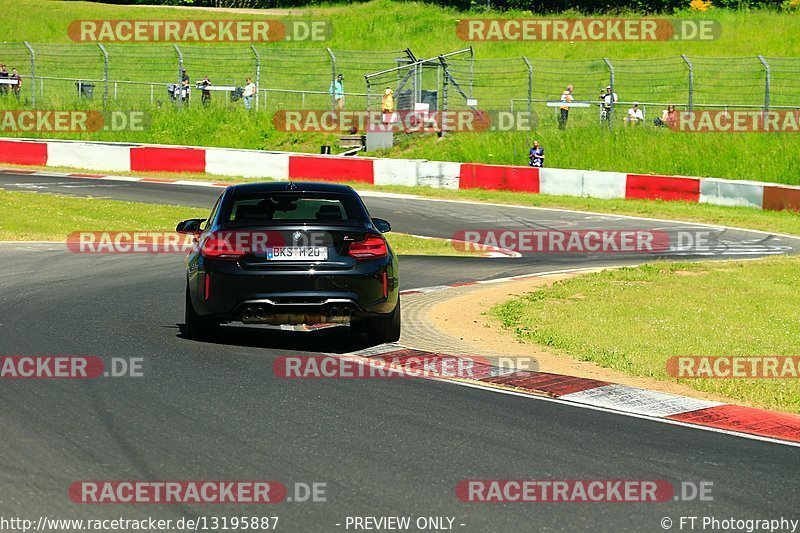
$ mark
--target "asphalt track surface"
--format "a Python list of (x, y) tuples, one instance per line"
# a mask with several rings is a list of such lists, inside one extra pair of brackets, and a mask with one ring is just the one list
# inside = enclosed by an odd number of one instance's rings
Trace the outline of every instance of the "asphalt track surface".
[[(0, 355), (96, 355), (102, 357), (142, 358), (144, 377), (85, 380), (4, 380), (0, 385), (0, 516), (30, 518), (177, 518), (205, 516), (280, 516), (279, 531), (344, 531), (347, 516), (453, 516), (455, 531), (662, 531), (661, 518), (670, 517), (677, 532), (679, 516), (755, 519), (800, 518), (800, 449), (788, 446), (438, 382), (415, 380), (284, 380), (274, 377), (271, 364), (278, 355), (349, 351), (367, 346), (365, 339), (351, 339), (346, 327), (307, 333), (227, 326), (214, 342), (186, 341), (179, 332), (183, 317), (184, 266), (181, 255), (125, 256), (71, 254), (58, 245), (8, 244), (0, 247)], [(326, 503), (286, 502), (273, 506), (75, 505), (66, 490), (75, 480), (272, 479), (291, 488), (295, 482), (325, 482)], [(460, 479), (666, 479), (676, 482), (713, 481), (713, 501), (637, 504), (559, 503), (476, 504), (459, 502), (454, 489)], [(366, 197), (372, 215), (389, 219), (397, 231), (446, 237), (464, 228), (683, 228), (687, 225), (591, 214), (376, 197)], [(640, 262), (653, 257), (615, 256), (565, 257), (530, 255), (515, 259), (401, 258), (402, 289), (577, 267)], [(0, 174), (1, 188), (210, 207), (220, 190), (130, 182), (108, 182)], [(794, 240), (741, 231), (719, 231), (726, 250), (704, 258), (744, 257), (799, 248)]]

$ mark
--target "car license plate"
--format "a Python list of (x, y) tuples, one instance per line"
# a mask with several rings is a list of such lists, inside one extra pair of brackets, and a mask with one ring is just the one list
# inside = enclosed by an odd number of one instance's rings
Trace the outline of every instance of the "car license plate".
[(327, 247), (274, 247), (266, 251), (266, 259), (269, 261), (322, 261), (327, 260), (328, 254)]

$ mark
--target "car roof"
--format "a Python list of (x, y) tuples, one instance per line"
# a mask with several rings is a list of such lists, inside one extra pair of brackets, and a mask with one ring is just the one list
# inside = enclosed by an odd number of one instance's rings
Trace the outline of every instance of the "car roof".
[(284, 182), (276, 181), (274, 182), (265, 182), (241, 184), (237, 184), (229, 187), (230, 191), (236, 195), (240, 193), (281, 192), (287, 191), (296, 192), (321, 192), (345, 194), (355, 194), (355, 192), (350, 186), (338, 184), (319, 182)]

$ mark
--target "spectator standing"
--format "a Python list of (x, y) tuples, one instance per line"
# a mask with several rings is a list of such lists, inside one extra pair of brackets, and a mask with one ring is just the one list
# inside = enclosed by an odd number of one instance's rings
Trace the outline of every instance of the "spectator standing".
[(384, 94), (382, 98), (382, 112), (387, 113), (392, 113), (394, 110), (394, 104), (393, 91), (390, 86), (385, 88)]
[(181, 101), (188, 105), (190, 101), (191, 88), (189, 83), (188, 76), (181, 81), (180, 92)]
[(252, 101), (254, 96), (257, 89), (251, 78), (248, 77), (246, 80), (246, 84), (243, 91), (243, 97), (244, 105), (246, 110), (250, 110), (252, 105)]
[(543, 167), (544, 160), (545, 156), (544, 154), (544, 150), (539, 144), (538, 140), (534, 140), (533, 145), (529, 153), (529, 166), (540, 168)]
[[(9, 74), (5, 65), (6, 64), (0, 64), (0, 79), (9, 79)], [(0, 87), (0, 92), (4, 95), (8, 94), (9, 90), (9, 85), (3, 84)]]
[(393, 91), (390, 86), (385, 88), (384, 94), (382, 98), (381, 106), (382, 116), (382, 122), (386, 124), (392, 122), (392, 115), (394, 111), (394, 102)]
[(202, 89), (201, 96), (201, 101), (204, 106), (208, 105), (211, 99), (211, 91), (207, 88), (212, 85), (212, 84), (208, 76), (206, 74), (200, 84)]
[(10, 78), (16, 80), (16, 84), (12, 86), (12, 91), (19, 101), (21, 90), (21, 84), (22, 80), (16, 68), (13, 68)]
[(610, 120), (611, 117), (612, 105), (618, 101), (617, 93), (612, 93), (612, 88), (610, 85), (606, 87), (605, 91), (601, 92), (599, 99), (602, 101), (601, 108), (601, 119), (606, 120)]
[(634, 102), (632, 107), (628, 111), (626, 119), (625, 119), (627, 124), (641, 124), (644, 120), (643, 112), (639, 107), (639, 103)]
[(329, 93), (333, 98), (336, 104), (336, 108), (340, 111), (342, 111), (344, 107), (344, 97), (343, 76), (342, 74), (338, 74), (335, 80), (331, 84), (329, 89)]
[(181, 102), (188, 104), (190, 100), (190, 93), (191, 89), (190, 84), (190, 78), (185, 68), (181, 68), (181, 80), (178, 89)]
[(560, 107), (559, 129), (566, 129), (566, 125), (568, 120), (569, 110), (570, 108), (568, 104), (574, 101), (574, 98), (572, 97), (573, 85), (568, 85), (564, 91), (561, 96), (561, 101), (568, 105), (564, 105)]

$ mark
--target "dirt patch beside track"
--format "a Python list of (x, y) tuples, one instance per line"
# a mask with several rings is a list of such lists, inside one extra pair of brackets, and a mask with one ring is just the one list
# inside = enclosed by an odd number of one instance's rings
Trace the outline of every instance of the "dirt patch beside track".
[(716, 401), (742, 404), (741, 400), (736, 401), (722, 395), (702, 392), (682, 384), (632, 376), (588, 362), (572, 359), (567, 355), (556, 354), (544, 347), (519, 341), (512, 332), (503, 328), (498, 320), (490, 316), (487, 311), (493, 306), (536, 289), (579, 274), (557, 274), (509, 282), (460, 288), (457, 292), (441, 291), (442, 298), (428, 308), (428, 317), (431, 325), (441, 333), (442, 350), (450, 343), (472, 347), (473, 354), (480, 355), (486, 353), (533, 357), (538, 360), (540, 371), (601, 380), (673, 394)]

